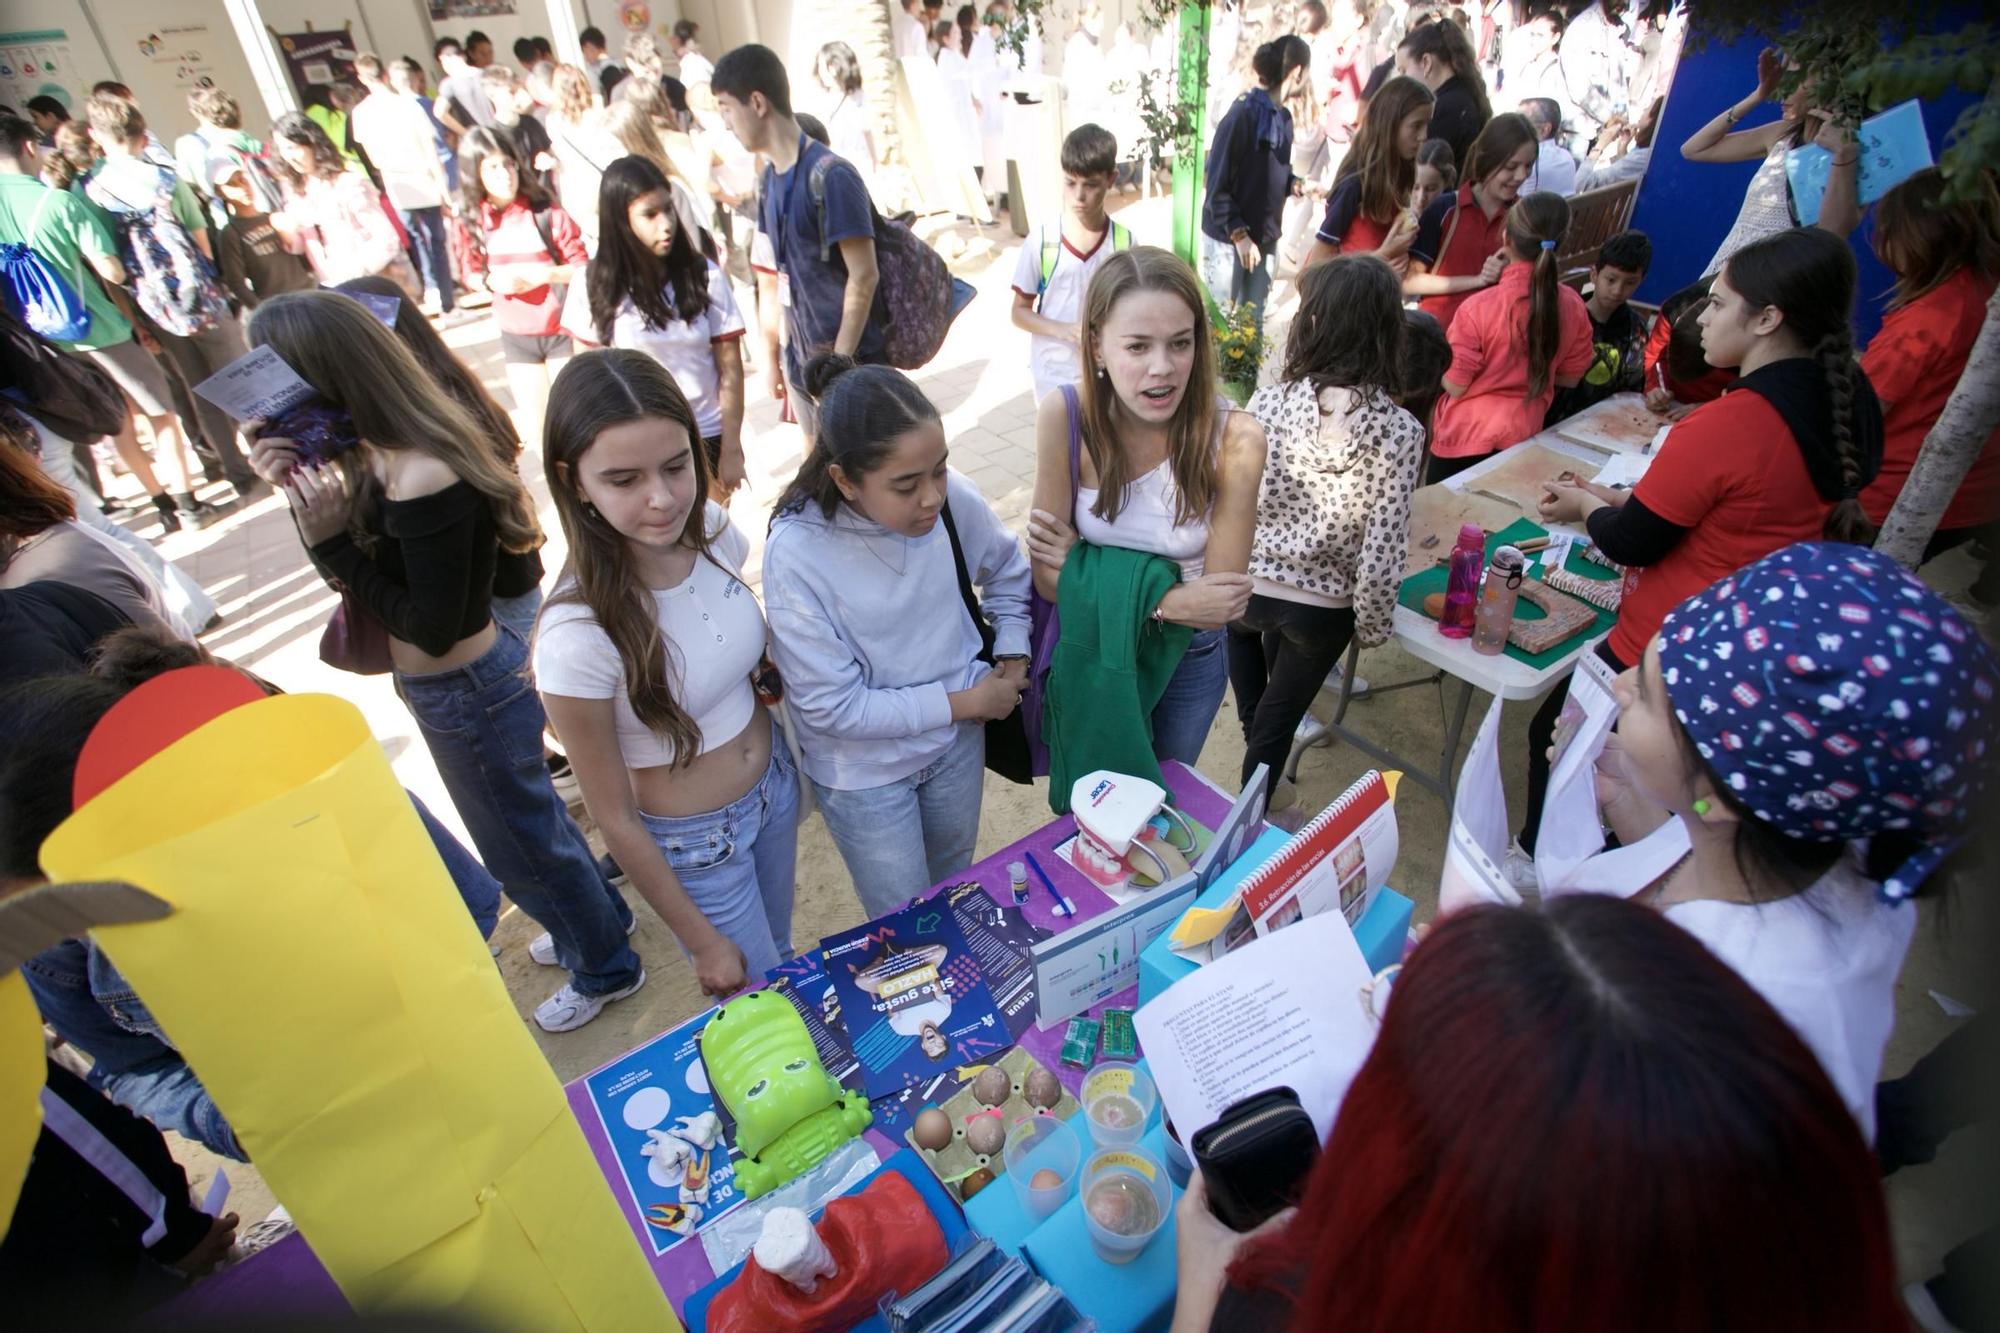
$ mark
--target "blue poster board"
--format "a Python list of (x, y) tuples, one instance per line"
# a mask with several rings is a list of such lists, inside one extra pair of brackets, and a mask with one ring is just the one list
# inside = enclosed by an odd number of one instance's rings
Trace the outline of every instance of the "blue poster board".
[[(1861, 122), (1855, 137), (1859, 149), (1857, 197), (1863, 208), (1873, 203), (1906, 178), (1934, 163), (1919, 102), (1912, 99)], [(1818, 219), (1831, 169), (1832, 156), (1825, 148), (1809, 143), (1786, 154), (1786, 170), (1797, 217), (1802, 225), (1814, 225)]]

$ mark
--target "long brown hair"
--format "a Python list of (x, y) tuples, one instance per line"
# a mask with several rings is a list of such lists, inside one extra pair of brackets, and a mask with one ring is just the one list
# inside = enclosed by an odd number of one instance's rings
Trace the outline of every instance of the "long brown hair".
[(0, 424), (0, 537), (24, 542), (56, 524), (75, 518), (74, 502), (69, 492), (51, 479), (28, 450), (34, 447), (34, 440), (16, 440), (13, 431)]
[(1898, 278), (1891, 292), (1891, 308), (1902, 307), (1934, 290), (1962, 268), (1969, 268), (1990, 280), (2000, 276), (2000, 196), (1990, 172), (1977, 172), (1971, 198), (1946, 203), (1944, 177), (1935, 167), (1920, 170), (1889, 191), (1875, 205), (1874, 253)]
[(626, 682), (626, 695), (637, 718), (669, 744), (674, 768), (691, 763), (701, 751), (701, 730), (677, 700), (654, 598), (636, 572), (627, 539), (583, 500), (576, 475), (583, 459), (605, 429), (640, 420), (668, 420), (683, 429), (689, 439), (696, 498), (678, 542), (702, 558), (711, 558), (705, 516), (710, 477), (694, 414), (671, 374), (648, 354), (630, 349), (599, 349), (578, 354), (557, 374), (550, 391), (543, 440), (545, 475), (568, 546), (566, 569), (549, 601), (585, 605), (617, 650)]
[(468, 410), (483, 427), (496, 456), (506, 466), (517, 469), (522, 444), (511, 418), (450, 348), (401, 287), (388, 278), (370, 274), (338, 284), (334, 290), (351, 294), (360, 293), (399, 301), (393, 331), (447, 394)]
[[(369, 445), (387, 450), (416, 449), (435, 457), (487, 499), (501, 548), (514, 553), (534, 550), (543, 540), (532, 500), (512, 464), (501, 460), (483, 423), (444, 390), (406, 346), (355, 299), (337, 291), (319, 290), (283, 294), (258, 305), (246, 330), (250, 346), (268, 345), (323, 398), (350, 416), (360, 437)], [(356, 494), (352, 530), (361, 531), (375, 491), (359, 474), (366, 471), (350, 458), (341, 460)]]
[(1179, 496), (1176, 523), (1187, 523), (1209, 511), (1219, 488), (1219, 462), (1213, 440), (1218, 415), (1214, 351), (1202, 288), (1192, 268), (1172, 252), (1155, 247), (1140, 246), (1111, 255), (1091, 278), (1085, 297), (1080, 342), (1082, 377), (1079, 388), (1082, 443), (1098, 473), (1099, 496), (1091, 511), (1108, 523), (1116, 520), (1132, 478), (1124, 450), (1118, 445), (1117, 396), (1103, 372), (1096, 344), (1113, 309), (1124, 296), (1135, 291), (1161, 291), (1183, 300), (1193, 317), (1194, 358), (1182, 400), (1168, 424), (1168, 459)]
[(1492, 114), (1483, 76), (1479, 68), (1477, 56), (1466, 33), (1451, 19), (1440, 16), (1433, 22), (1411, 30), (1399, 44), (1399, 49), (1408, 52), (1414, 60), (1427, 54), (1434, 56), (1449, 67), (1454, 75), (1461, 79), (1474, 101), (1481, 121), (1489, 119)]
[(1558, 251), (1570, 224), (1570, 209), (1564, 197), (1543, 190), (1523, 197), (1510, 209), (1505, 223), (1508, 243), (1515, 255), (1533, 264), (1529, 284), (1529, 311), (1526, 332), (1529, 371), (1525, 394), (1532, 399), (1548, 388), (1551, 368), (1560, 346), (1560, 292)]
[(1360, 173), (1360, 212), (1378, 223), (1389, 223), (1408, 202), (1414, 185), (1416, 160), (1402, 158), (1396, 143), (1400, 126), (1414, 111), (1435, 107), (1435, 94), (1420, 81), (1403, 75), (1389, 78), (1371, 99), (1353, 145), (1337, 171), (1336, 182), (1351, 174)]
[(1522, 147), (1539, 143), (1536, 131), (1525, 116), (1517, 112), (1507, 112), (1493, 117), (1481, 130), (1468, 151), (1465, 169), (1460, 179), (1462, 185), (1477, 185), (1496, 172)]

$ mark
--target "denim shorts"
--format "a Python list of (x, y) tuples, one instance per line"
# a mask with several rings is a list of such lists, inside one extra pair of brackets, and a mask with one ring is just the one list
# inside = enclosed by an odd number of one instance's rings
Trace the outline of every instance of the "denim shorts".
[(748, 793), (715, 811), (689, 816), (659, 816), (640, 811), (640, 818), (689, 897), (713, 926), (742, 949), (752, 985), (789, 956), (796, 869), (798, 775), (782, 738), (774, 724), (771, 756), (764, 774)]

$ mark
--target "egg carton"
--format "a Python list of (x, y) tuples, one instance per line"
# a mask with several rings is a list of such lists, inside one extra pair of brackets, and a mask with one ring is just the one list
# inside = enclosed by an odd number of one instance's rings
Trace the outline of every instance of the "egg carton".
[[(1009, 1096), (996, 1108), (990, 1108), (978, 1099), (973, 1088), (977, 1078), (963, 1082), (951, 1097), (934, 1105), (951, 1119), (953, 1133), (951, 1142), (941, 1149), (929, 1150), (916, 1143), (914, 1115), (904, 1138), (957, 1199), (963, 1202), (963, 1178), (983, 1167), (991, 1171), (995, 1181), (1004, 1174), (1004, 1146), (990, 1154), (975, 1153), (965, 1139), (969, 1117), (995, 1109), (1004, 1127), (1010, 1129), (1017, 1122), (1043, 1111), (1026, 1100), (1023, 1091), (1028, 1077), (1036, 1070), (1047, 1068), (1024, 1049), (1016, 1045), (996, 1063), (1010, 1075)], [(1046, 1112), (1064, 1120), (1076, 1114), (1081, 1107), (1072, 1093), (1064, 1086), (1058, 1102)]]

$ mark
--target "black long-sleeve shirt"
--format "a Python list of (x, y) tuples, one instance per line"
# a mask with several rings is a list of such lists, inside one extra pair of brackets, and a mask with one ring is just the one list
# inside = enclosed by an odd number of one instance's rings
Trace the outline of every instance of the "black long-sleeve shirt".
[(1604, 506), (1592, 512), (1586, 524), (1591, 539), (1607, 557), (1621, 565), (1643, 567), (1658, 562), (1681, 541), (1689, 529), (1654, 514), (1635, 496), (1628, 496), (1621, 506)]

